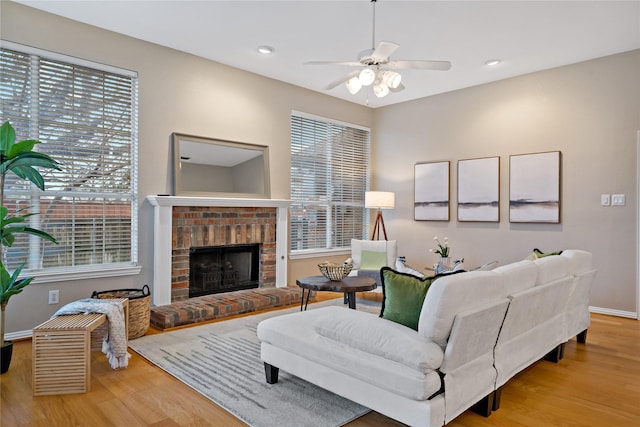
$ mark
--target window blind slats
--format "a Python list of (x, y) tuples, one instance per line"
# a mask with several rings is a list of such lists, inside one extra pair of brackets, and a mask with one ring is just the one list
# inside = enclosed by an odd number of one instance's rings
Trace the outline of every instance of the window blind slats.
[(352, 127), (343, 123), (337, 123), (324, 119), (292, 113), (291, 122), (291, 196), (293, 203), (291, 209), (291, 233), (292, 251), (320, 250), (349, 247), (351, 238), (363, 238), (366, 234), (367, 220), (364, 207), (364, 194), (368, 187), (369, 177), (369, 133), (367, 129)]
[(41, 170), (46, 182), (46, 192), (36, 189), (28, 182), (11, 175), (7, 176), (5, 204), (12, 214), (26, 207), (39, 214), (31, 217), (32, 225), (55, 236), (59, 244), (43, 241), (30, 245), (29, 236), (21, 235), (7, 253), (9, 267), (14, 268), (28, 259), (28, 270), (123, 263), (135, 263), (137, 233), (131, 232), (135, 228), (137, 189), (132, 174), (137, 146), (136, 113), (137, 79), (128, 72), (121, 74), (76, 64), (72, 58), (69, 62), (50, 59), (3, 48), (0, 72), (0, 115), (3, 122), (9, 119), (16, 130), (18, 139), (36, 138), (43, 142), (36, 148), (57, 160), (62, 170)]

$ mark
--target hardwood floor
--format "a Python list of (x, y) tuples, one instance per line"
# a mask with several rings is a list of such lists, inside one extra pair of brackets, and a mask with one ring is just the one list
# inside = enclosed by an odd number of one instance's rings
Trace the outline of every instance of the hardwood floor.
[[(503, 388), (501, 408), (486, 418), (467, 411), (447, 425), (456, 427), (513, 426), (640, 426), (640, 321), (593, 314), (586, 345), (579, 344), (573, 339), (566, 346), (564, 359), (557, 364), (541, 361), (522, 372)], [(25, 426), (124, 426), (128, 427), (141, 426), (168, 427), (173, 426), (245, 426), (242, 422), (221, 408), (134, 353), (127, 369), (115, 371), (110, 368), (104, 356), (98, 352), (93, 352), (91, 391), (85, 394), (32, 397), (31, 378), (31, 340), (15, 342), (12, 364), (9, 371), (0, 376), (1, 390), (1, 423), (2, 427)], [(348, 424), (349, 427), (386, 427), (404, 425), (379, 414), (372, 412)], [(322, 300), (338, 296), (322, 292), (317, 299)]]

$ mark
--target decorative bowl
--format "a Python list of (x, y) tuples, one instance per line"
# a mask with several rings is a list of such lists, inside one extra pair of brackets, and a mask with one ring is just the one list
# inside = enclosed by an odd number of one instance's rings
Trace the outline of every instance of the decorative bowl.
[(322, 275), (331, 281), (340, 281), (347, 276), (351, 271), (354, 264), (348, 263), (337, 264), (335, 263), (326, 262), (318, 264), (318, 266)]

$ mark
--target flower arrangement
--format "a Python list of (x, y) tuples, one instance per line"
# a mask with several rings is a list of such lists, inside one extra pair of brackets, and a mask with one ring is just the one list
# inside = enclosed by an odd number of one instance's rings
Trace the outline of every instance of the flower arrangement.
[(443, 238), (444, 243), (440, 242), (437, 236), (433, 239), (436, 243), (436, 249), (430, 249), (430, 252), (436, 253), (436, 254), (440, 255), (441, 258), (449, 258), (450, 248), (448, 241), (448, 238), (446, 237)]

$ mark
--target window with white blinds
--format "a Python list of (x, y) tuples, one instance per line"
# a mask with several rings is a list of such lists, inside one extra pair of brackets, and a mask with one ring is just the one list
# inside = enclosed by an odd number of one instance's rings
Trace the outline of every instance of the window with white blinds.
[(369, 186), (369, 172), (370, 132), (368, 128), (343, 123), (301, 113), (293, 112), (291, 118), (291, 152), (290, 189), (292, 202), (290, 220), (290, 238), (292, 254), (350, 248), (351, 238), (362, 239), (367, 235), (368, 221), (364, 206), (364, 195)]
[(35, 147), (60, 163), (61, 171), (39, 169), (45, 179), (45, 192), (41, 191), (30, 183), (11, 174), (7, 175), (4, 204), (12, 214), (22, 209), (38, 213), (30, 217), (31, 226), (46, 231), (58, 240), (58, 245), (22, 234), (8, 250), (6, 260), (10, 270), (25, 262), (25, 274), (44, 272), (110, 269), (137, 264), (137, 74), (132, 72), (30, 48), (3, 42), (0, 65), (0, 118), (2, 122), (10, 121), (16, 132), (16, 140), (36, 139), (42, 142)]

